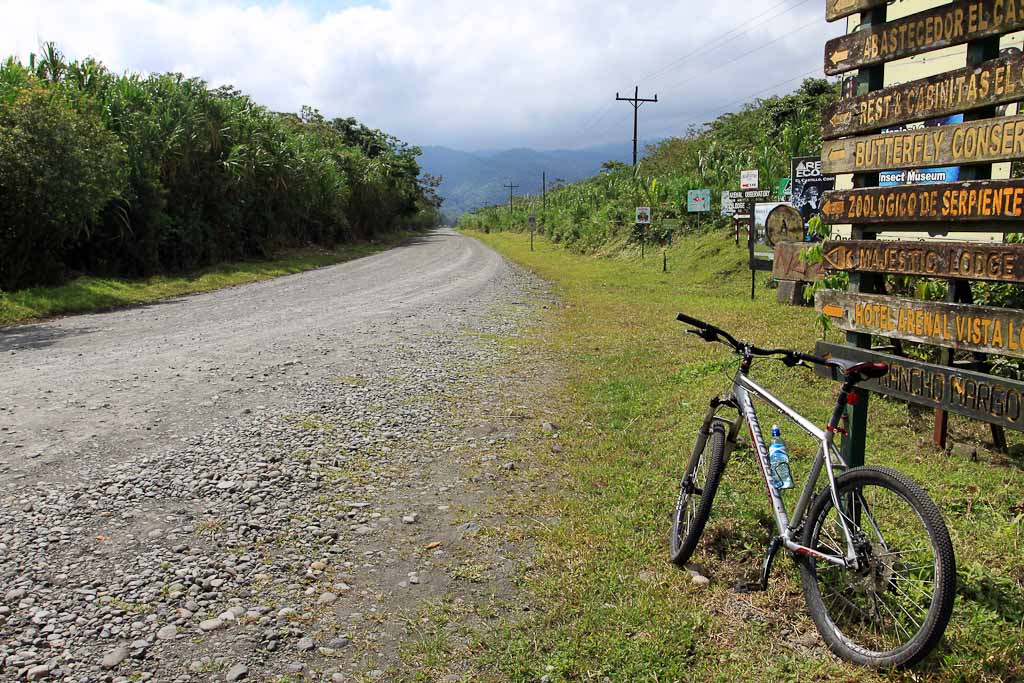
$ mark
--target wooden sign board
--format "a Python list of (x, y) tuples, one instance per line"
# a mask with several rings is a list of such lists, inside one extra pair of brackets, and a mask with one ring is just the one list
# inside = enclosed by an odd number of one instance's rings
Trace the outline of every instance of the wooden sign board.
[(822, 290), (816, 293), (817, 310), (830, 318), (836, 327), (849, 332), (856, 332), (970, 351), (1007, 356), (1024, 357), (1024, 312), (1019, 310), (927, 301), (829, 290)]
[(992, 118), (958, 124), (904, 130), (883, 134), (823, 142), (823, 171), (830, 174), (867, 172), (894, 169), (913, 169), (925, 167), (968, 165), (1012, 160), (1024, 158), (1024, 116)]
[(961, 0), (836, 38), (825, 44), (825, 74), (835, 75), (859, 68), (888, 62), (942, 48), (1005, 34), (1024, 28), (1024, 0)]
[[(815, 354), (860, 362), (880, 362), (890, 364), (889, 374), (879, 379), (864, 382), (859, 385), (868, 390), (909, 402), (947, 411), (1020, 431), (1024, 429), (1024, 383), (965, 370), (934, 365), (883, 353), (818, 341)], [(836, 379), (829, 368), (816, 366), (816, 373), (827, 378)]]
[(801, 242), (783, 242), (774, 246), (773, 277), (779, 280), (810, 282), (824, 279), (825, 273), (822, 264), (808, 264), (799, 258), (808, 248), (809, 244)]
[(920, 242), (900, 241), (848, 240), (825, 242), (823, 246), (825, 269), (835, 271), (853, 271), (998, 282), (1019, 284), (1024, 283), (1024, 244), (992, 244), (957, 242)]
[(832, 22), (851, 15), (857, 13), (887, 4), (887, 0), (826, 0), (826, 20)]
[(1024, 99), (1024, 55), (1018, 54), (994, 59), (975, 66), (964, 68), (879, 90), (855, 97), (843, 99), (823, 110), (823, 140), (893, 127), (912, 122), (937, 118), (974, 109), (1009, 103)]
[(950, 183), (909, 185), (826, 192), (822, 203), (821, 218), (827, 224), (865, 223), (916, 223), (936, 221), (953, 222), (1021, 220), (1024, 216), (1024, 180), (991, 181), (991, 180)]

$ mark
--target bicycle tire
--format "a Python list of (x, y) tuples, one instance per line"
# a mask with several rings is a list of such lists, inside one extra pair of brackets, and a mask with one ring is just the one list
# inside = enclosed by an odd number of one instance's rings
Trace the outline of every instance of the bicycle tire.
[[(685, 568), (697, 546), (705, 528), (725, 464), (726, 427), (721, 422), (715, 421), (711, 427), (711, 431), (702, 450), (692, 456), (687, 468), (687, 472), (680, 484), (680, 490), (673, 517), (673, 523), (670, 536), (670, 558), (672, 563), (681, 568)], [(701, 497), (692, 510), (692, 514), (687, 514), (691, 510), (690, 499), (695, 492)], [(703, 482), (694, 482), (695, 486), (690, 483), (692, 479), (700, 477), (703, 471)], [(704, 463), (707, 467), (702, 470)]]
[[(829, 596), (835, 596), (833, 614), (822, 595), (822, 585), (814, 557), (801, 555), (799, 563), (805, 599), (811, 616), (820, 634), (832, 652), (842, 658), (860, 665), (877, 669), (891, 669), (909, 667), (926, 657), (939, 642), (948, 624), (954, 606), (956, 587), (956, 567), (953, 547), (940, 511), (924, 490), (903, 474), (887, 468), (869, 466), (851, 469), (836, 479), (837, 500), (851, 502), (852, 516), (859, 519), (866, 538), (871, 534), (880, 539), (871, 550), (872, 566), (861, 573), (822, 562), (823, 571), (845, 579)], [(868, 627), (857, 625), (868, 617), (883, 623), (888, 618), (880, 606), (889, 613), (897, 639), (903, 637), (898, 628), (902, 621), (908, 638), (894, 647), (881, 649), (859, 643), (836, 622), (851, 613), (849, 631), (867, 631)], [(835, 504), (827, 486), (817, 496), (806, 519), (802, 541), (806, 547), (835, 554), (833, 550), (819, 542)], [(890, 492), (909, 507), (897, 528), (893, 525), (884, 533), (876, 518), (883, 506), (869, 504), (864, 493), (867, 486)], [(928, 545), (900, 550), (907, 533), (903, 528), (918, 525), (927, 533)], [(920, 588), (927, 582), (913, 575), (914, 571), (934, 576), (934, 589), (920, 624), (914, 619), (914, 608), (922, 609), (929, 595)], [(863, 595), (870, 598), (858, 606)], [(907, 617), (916, 632), (906, 625)]]

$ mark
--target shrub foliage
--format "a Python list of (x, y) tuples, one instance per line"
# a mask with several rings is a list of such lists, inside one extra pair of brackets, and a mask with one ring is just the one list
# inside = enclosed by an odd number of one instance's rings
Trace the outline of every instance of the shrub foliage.
[(593, 178), (556, 188), (548, 194), (546, 211), (539, 196), (520, 198), (511, 213), (508, 205), (488, 207), (462, 217), (461, 225), (499, 230), (526, 230), (528, 215), (536, 215), (539, 228), (549, 237), (580, 251), (592, 251), (630, 236), (637, 206), (655, 207), (655, 238), (659, 229), (658, 219), (679, 218), (691, 229), (721, 227), (724, 223), (717, 213), (699, 218), (687, 213), (687, 192), (696, 189), (711, 189), (714, 204), (722, 191), (738, 189), (741, 170), (759, 169), (762, 188), (775, 187), (779, 180), (789, 175), (791, 157), (820, 153), (821, 109), (838, 97), (838, 86), (822, 79), (808, 79), (792, 94), (752, 102), (742, 108), (649, 147), (635, 174), (632, 168), (615, 162), (606, 163), (602, 172)]
[(0, 65), (0, 288), (11, 289), (58, 282), (73, 272), (133, 276), (188, 270), (227, 260), (268, 256), (278, 248), (312, 244), (326, 246), (374, 237), (389, 231), (430, 227), (438, 222), (440, 201), (434, 191), (438, 180), (420, 177), (419, 150), (351, 118), (328, 119), (306, 107), (298, 115), (274, 113), (232, 87), (210, 88), (206, 82), (178, 74), (116, 75), (95, 60), (69, 61), (50, 43), (25, 63), (12, 58)]

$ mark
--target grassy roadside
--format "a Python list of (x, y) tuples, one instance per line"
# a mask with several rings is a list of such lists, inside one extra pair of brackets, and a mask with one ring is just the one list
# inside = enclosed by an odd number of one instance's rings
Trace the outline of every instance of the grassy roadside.
[[(530, 252), (528, 235), (472, 235), (554, 283), (565, 305), (552, 313), (544, 335), (525, 342), (563, 360), (571, 378), (558, 400), (561, 450), (554, 454), (541, 434), (523, 445), (524, 481), (560, 482), (557, 493), (509, 500), (509, 533), (526, 534), (537, 545), (537, 553), (520, 576), (528, 611), (506, 604), (503, 619), (477, 613), (494, 625), (463, 638), (469, 643), (461, 647), (436, 636), (469, 619), (444, 609), (426, 621), (410, 657), (421, 666), (414, 680), (573, 681), (753, 681), (806, 680), (1009, 681), (1024, 678), (1024, 460), (979, 449), (977, 456), (940, 454), (930, 444), (930, 416), (880, 398), (872, 402), (868, 462), (899, 468), (926, 486), (947, 517), (957, 552), (960, 584), (956, 612), (943, 645), (925, 664), (911, 672), (881, 676), (849, 666), (827, 654), (806, 614), (795, 565), (782, 559), (767, 593), (742, 593), (733, 586), (756, 575), (772, 523), (750, 454), (739, 451), (729, 463), (698, 561), (713, 581), (702, 587), (667, 563), (667, 534), (677, 481), (708, 398), (725, 389), (735, 365), (726, 351), (682, 335), (674, 313), (683, 310), (766, 346), (814, 347), (813, 310), (777, 306), (773, 292), (761, 292), (752, 303), (742, 255), (721, 235), (682, 239), (669, 255), (670, 273), (662, 275), (660, 258), (599, 259), (577, 256), (538, 240), (537, 252)], [(805, 371), (762, 362), (753, 376), (820, 424), (831, 407), (835, 387)], [(808, 468), (813, 446), (783, 422), (798, 478)], [(953, 436), (962, 443), (980, 443), (984, 430), (966, 421), (954, 421)], [(449, 678), (452, 661), (471, 662), (472, 674)]]
[(411, 233), (397, 233), (375, 242), (343, 245), (332, 250), (318, 249), (302, 249), (290, 250), (273, 259), (262, 261), (247, 261), (222, 264), (187, 274), (158, 276), (132, 280), (83, 276), (61, 286), (31, 288), (8, 293), (0, 290), (0, 327), (61, 315), (88, 313), (147, 303), (163, 299), (205, 292), (293, 274), (360, 258), (393, 247)]

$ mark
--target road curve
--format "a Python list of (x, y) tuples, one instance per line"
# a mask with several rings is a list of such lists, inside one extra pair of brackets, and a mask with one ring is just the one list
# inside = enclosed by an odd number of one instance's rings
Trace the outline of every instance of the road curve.
[(383, 345), (397, 344), (454, 326), (481, 306), (488, 289), (496, 287), (509, 267), (500, 256), (473, 240), (443, 229), (414, 239), (386, 252), (344, 264), (274, 280), (102, 314), (85, 315), (0, 330), (0, 472), (9, 487), (23, 486), (35, 480), (73, 480), (82, 464), (101, 465), (126, 453), (155, 450), (179, 441), (229, 416), (255, 406), (286, 405), (294, 387), (328, 369), (358, 375), (361, 359)]

